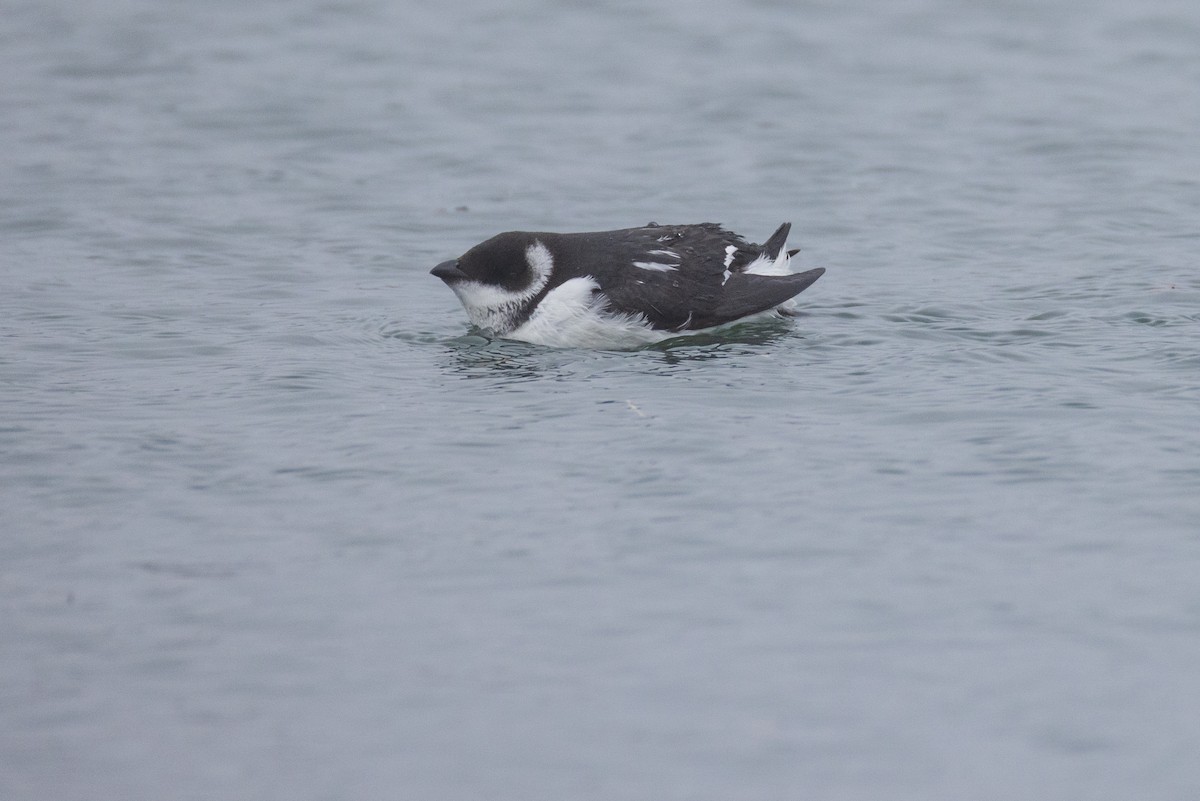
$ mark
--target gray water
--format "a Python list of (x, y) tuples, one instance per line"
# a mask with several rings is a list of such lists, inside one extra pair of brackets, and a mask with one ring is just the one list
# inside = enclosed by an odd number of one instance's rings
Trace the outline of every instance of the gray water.
[[(401, 2), (89, 2), (2, 0), (0, 25), (0, 799), (1197, 799), (1200, 789), (1200, 9), (1193, 1), (804, 3), (456, 3), (438, 11)], [(802, 267), (827, 266), (794, 321), (743, 327), (723, 336), (631, 352), (554, 350), (481, 338), (429, 267), (502, 230), (600, 230), (647, 223), (719, 221), (759, 242), (788, 219)]]

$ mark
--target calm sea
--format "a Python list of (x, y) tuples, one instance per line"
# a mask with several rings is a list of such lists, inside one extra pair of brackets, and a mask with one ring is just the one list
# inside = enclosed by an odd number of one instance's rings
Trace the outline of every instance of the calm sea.
[[(408, 799), (912, 799), (1197, 799), (1200, 790), (1200, 9), (1193, 0), (801, 2), (514, 2), (0, 0), (0, 797), (6, 801)], [(802, 318), (631, 353), (552, 349), (483, 339), (429, 267), (502, 230), (596, 230), (659, 223), (719, 221), (758, 242), (790, 220), (801, 266), (829, 269), (802, 297)]]

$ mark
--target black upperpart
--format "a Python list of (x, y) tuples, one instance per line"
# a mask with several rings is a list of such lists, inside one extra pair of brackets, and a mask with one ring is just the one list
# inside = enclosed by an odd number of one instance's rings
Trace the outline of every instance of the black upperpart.
[(551, 270), (544, 285), (519, 314), (525, 320), (548, 293), (568, 280), (587, 277), (595, 282), (612, 312), (644, 316), (652, 328), (682, 331), (703, 329), (730, 322), (774, 308), (803, 291), (825, 272), (822, 268), (786, 275), (757, 275), (745, 271), (759, 259), (776, 260), (785, 246), (791, 223), (783, 223), (762, 246), (753, 244), (717, 224), (663, 225), (652, 223), (644, 227), (585, 233), (505, 232), (475, 246), (457, 260), (440, 264), (431, 272), (448, 283), (467, 279), (521, 293), (540, 277), (530, 260), (539, 258), (531, 248), (541, 245), (551, 258)]
[(498, 235), (470, 249), (457, 260), (457, 267), (467, 278), (486, 284), (498, 286), (511, 291), (519, 291), (527, 287), (532, 279), (530, 266), (527, 257), (527, 250), (534, 242), (535, 236), (524, 232), (507, 232)]

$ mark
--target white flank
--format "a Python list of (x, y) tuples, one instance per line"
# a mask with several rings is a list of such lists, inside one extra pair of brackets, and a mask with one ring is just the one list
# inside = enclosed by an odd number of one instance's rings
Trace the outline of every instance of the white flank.
[(652, 329), (641, 314), (613, 314), (606, 310), (607, 299), (597, 291), (599, 284), (589, 276), (569, 280), (551, 290), (539, 303), (527, 321), (507, 335), (509, 338), (552, 347), (583, 347), (607, 349), (627, 349), (663, 340), (677, 334)]
[(599, 285), (589, 276), (569, 280), (547, 293), (526, 322), (507, 334), (507, 338), (550, 347), (576, 347), (600, 349), (628, 350), (670, 339), (716, 331), (752, 320), (776, 316), (772, 310), (706, 329), (679, 331), (653, 329), (642, 314), (615, 313), (607, 309), (607, 298), (597, 290)]
[(650, 262), (634, 261), (633, 266), (646, 270), (662, 272), (675, 271), (679, 268), (673, 265), (669, 265), (656, 262)]
[(526, 261), (533, 273), (533, 279), (528, 287), (519, 291), (511, 291), (494, 285), (471, 281), (462, 281), (449, 285), (463, 305), (472, 324), (482, 329), (490, 330), (499, 335), (506, 335), (511, 328), (513, 320), (523, 309), (525, 305), (541, 291), (549, 280), (554, 266), (552, 254), (541, 241), (536, 241), (525, 250)]

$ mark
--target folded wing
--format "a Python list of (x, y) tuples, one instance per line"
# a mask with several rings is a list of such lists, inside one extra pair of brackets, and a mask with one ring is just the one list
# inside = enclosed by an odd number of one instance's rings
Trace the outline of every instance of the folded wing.
[(739, 274), (732, 275), (727, 282), (715, 308), (708, 315), (695, 315), (689, 328), (696, 329), (720, 325), (769, 310), (785, 302), (801, 292), (817, 280), (825, 272), (824, 268), (816, 268), (801, 273), (778, 276), (773, 275)]
[(572, 251), (572, 272), (561, 275), (560, 280), (582, 274), (595, 279), (612, 312), (643, 316), (655, 329), (680, 331), (703, 329), (732, 322), (777, 307), (807, 288), (825, 272), (821, 267), (792, 275), (789, 270), (790, 253), (784, 249), (791, 224), (785, 223), (762, 245), (755, 245), (714, 223), (668, 226), (651, 225), (636, 229), (556, 237), (556, 248)]

